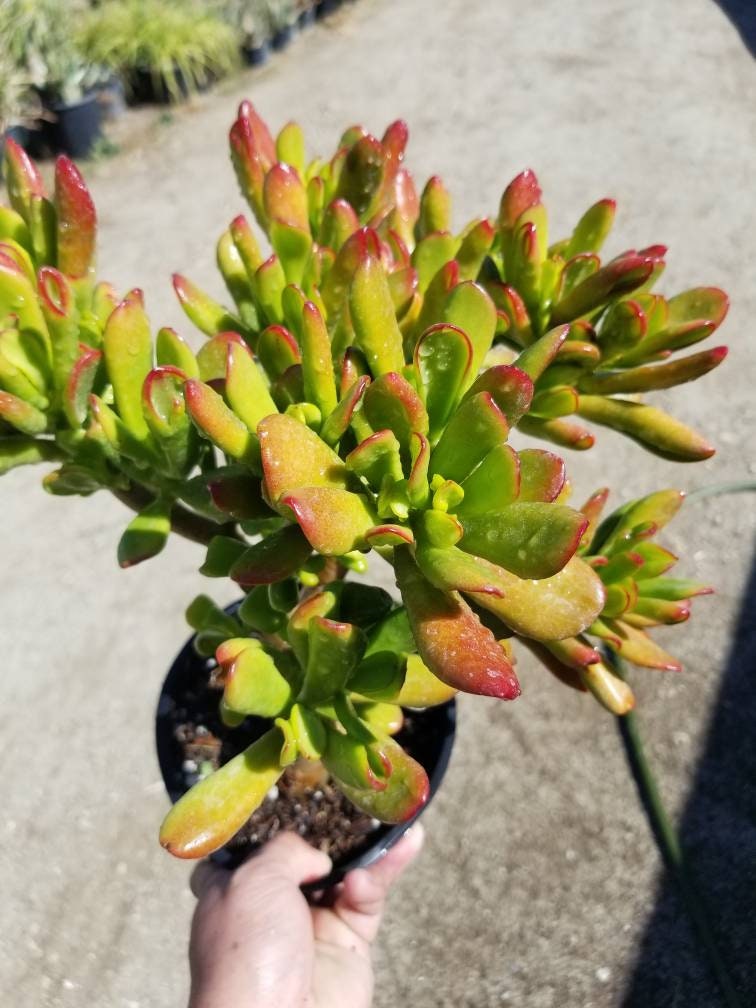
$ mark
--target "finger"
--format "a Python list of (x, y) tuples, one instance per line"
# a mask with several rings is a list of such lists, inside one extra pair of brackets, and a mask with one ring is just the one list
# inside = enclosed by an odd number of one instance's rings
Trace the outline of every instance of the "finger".
[(240, 878), (250, 874), (273, 874), (296, 885), (314, 881), (329, 874), (332, 866), (331, 860), (327, 855), (311, 846), (295, 833), (283, 831), (263, 847), (260, 853), (249, 860), (236, 871)]
[(338, 917), (358, 936), (368, 942), (373, 942), (380, 925), (389, 889), (420, 852), (424, 838), (422, 826), (416, 824), (382, 859), (366, 869), (357, 869), (347, 875), (344, 881), (342, 891), (333, 908)]
[(199, 900), (214, 886), (225, 886), (230, 873), (225, 869), (218, 867), (208, 860), (203, 860), (196, 865), (190, 877), (190, 888), (195, 897)]

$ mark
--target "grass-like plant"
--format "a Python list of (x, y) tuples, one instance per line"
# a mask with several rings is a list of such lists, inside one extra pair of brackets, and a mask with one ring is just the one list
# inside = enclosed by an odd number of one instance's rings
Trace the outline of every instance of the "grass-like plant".
[[(513, 662), (520, 641), (571, 686), (591, 692), (606, 709), (621, 715), (633, 707), (632, 693), (595, 648), (598, 641), (639, 665), (665, 669), (676, 664), (648, 633), (659, 624), (682, 622), (703, 585), (666, 576), (676, 558), (654, 540), (682, 502), (679, 490), (664, 490), (626, 504), (600, 523), (606, 490), (574, 510), (564, 461), (552, 451), (509, 444), (518, 430), (579, 450), (594, 444), (583, 419), (624, 432), (647, 448), (679, 462), (706, 458), (714, 451), (702, 437), (636, 394), (696, 378), (722, 361), (724, 348), (672, 359), (674, 352), (710, 335), (725, 316), (727, 298), (714, 288), (698, 288), (667, 298), (650, 290), (664, 267), (662, 247), (626, 252), (602, 264), (598, 253), (615, 213), (612, 200), (598, 201), (565, 239), (549, 244), (540, 188), (526, 171), (504, 191), (498, 213), (452, 231), (449, 194), (436, 176), (418, 194), (404, 162), (407, 127), (393, 122), (380, 140), (359, 127), (347, 129), (331, 158), (306, 161), (302, 129), (290, 122), (275, 137), (247, 101), (230, 132), (231, 155), (240, 185), (269, 248), (242, 215), (233, 220), (217, 242), (217, 261), (234, 307), (220, 305), (182, 275), (173, 282), (187, 316), (207, 338), (196, 354), (173, 329), (152, 334), (139, 290), (122, 297), (93, 277), (95, 212), (85, 186), (70, 161), (59, 159), (54, 197), (47, 198), (33, 164), (11, 143), (6, 157), (11, 206), (0, 214), (0, 467), (55, 460), (43, 485), (57, 495), (109, 490), (139, 512), (122, 536), (117, 555), (124, 568), (159, 554), (172, 528), (207, 545), (203, 573), (233, 579), (245, 596), (234, 617), (201, 595), (187, 609), (199, 652), (216, 656), (221, 718), (231, 727), (252, 714), (269, 719), (270, 729), (252, 746), (197, 784), (174, 806), (162, 827), (161, 843), (179, 857), (199, 857), (226, 843), (294, 760), (319, 761), (353, 803), (387, 823), (409, 818), (428, 797), (426, 771), (393, 741), (405, 707), (430, 707), (461, 691), (512, 700), (521, 692)], [(392, 565), (401, 602), (359, 579), (371, 551)]]
[(176, 0), (106, 0), (87, 15), (80, 36), (80, 46), (90, 59), (126, 76), (139, 71), (149, 71), (158, 89), (163, 88), (174, 101), (184, 96), (184, 88), (193, 89), (201, 87), (214, 77), (223, 75), (235, 66), (238, 58), (238, 41), (235, 31), (212, 9), (196, 3), (181, 3)]

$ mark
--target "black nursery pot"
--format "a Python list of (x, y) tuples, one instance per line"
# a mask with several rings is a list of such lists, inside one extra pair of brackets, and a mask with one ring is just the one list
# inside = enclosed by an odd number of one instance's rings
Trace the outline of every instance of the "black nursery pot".
[(285, 25), (276, 30), (271, 37), (271, 46), (276, 51), (282, 50), (290, 44), (293, 38), (294, 30), (292, 25)]
[(262, 43), (258, 45), (246, 45), (242, 47), (242, 55), (245, 63), (250, 66), (259, 66), (264, 64), (268, 61), (270, 53), (267, 43)]
[(193, 91), (202, 92), (208, 90), (215, 79), (213, 73), (207, 71), (201, 78), (191, 81), (179, 67), (174, 67), (165, 73), (146, 66), (140, 66), (131, 70), (129, 77), (129, 91), (131, 101), (136, 104), (168, 104), (175, 101), (188, 99)]
[[(335, 860), (333, 870), (327, 877), (303, 887), (307, 891), (321, 890), (337, 884), (352, 869), (367, 866), (380, 859), (406, 832), (431, 801), (440, 786), (450, 760), (456, 729), (456, 702), (452, 700), (445, 704), (425, 710), (411, 712), (413, 727), (411, 742), (411, 755), (427, 770), (430, 786), (428, 801), (409, 821), (396, 825), (382, 825), (366, 837), (364, 846), (348, 853), (341, 860)], [(184, 755), (182, 746), (176, 737), (176, 727), (187, 714), (192, 715), (186, 695), (194, 693), (194, 684), (207, 682), (215, 661), (197, 656), (191, 637), (175, 659), (162, 686), (156, 714), (156, 744), (158, 760), (165, 787), (172, 802), (176, 802), (188, 789), (183, 768)], [(269, 721), (249, 716), (238, 728), (228, 729), (217, 723), (216, 729), (223, 742), (222, 762), (242, 751), (269, 728)], [(228, 845), (211, 855), (212, 860), (223, 867), (235, 868), (257, 849), (249, 846), (240, 848)], [(197, 699), (197, 707), (207, 708), (207, 695)], [(215, 706), (220, 694), (214, 690)], [(228, 609), (235, 611), (236, 604)]]
[(341, 0), (318, 0), (315, 12), (318, 19), (327, 17), (336, 11), (341, 4)]
[(101, 106), (96, 93), (85, 96), (81, 101), (71, 104), (50, 104), (49, 108), (55, 118), (47, 126), (47, 136), (53, 150), (63, 152), (75, 158), (85, 158), (91, 153), (94, 146), (101, 137)]

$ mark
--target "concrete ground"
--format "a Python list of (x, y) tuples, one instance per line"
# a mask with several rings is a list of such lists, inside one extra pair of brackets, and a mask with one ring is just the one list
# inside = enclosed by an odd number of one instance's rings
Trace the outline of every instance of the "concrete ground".
[[(276, 128), (293, 116), (304, 125), (313, 151), (329, 151), (344, 126), (359, 120), (376, 131), (401, 114), (412, 126), (409, 162), (420, 180), (438, 171), (454, 193), (456, 223), (495, 208), (503, 185), (525, 165), (540, 172), (556, 235), (564, 233), (588, 204), (605, 195), (618, 197), (620, 212), (610, 251), (664, 240), (671, 248), (663, 291), (706, 283), (728, 288), (734, 304), (722, 335), (732, 356), (715, 375), (666, 395), (678, 415), (701, 426), (721, 450), (712, 461), (691, 467), (663, 463), (608, 432), (590, 455), (570, 458), (578, 498), (604, 482), (616, 487), (616, 502), (669, 484), (690, 488), (755, 474), (753, 331), (756, 308), (756, 232), (753, 226), (756, 70), (745, 40), (713, 0), (680, 0), (673, 4), (544, 0), (537, 4), (459, 0), (363, 0), (300, 40), (264, 70), (241, 76), (172, 116), (142, 115), (141, 136), (88, 171), (101, 219), (100, 273), (122, 288), (142, 285), (153, 322), (191, 330), (173, 300), (168, 274), (177, 268), (220, 294), (212, 258), (214, 238), (242, 206), (225, 152), (225, 134), (239, 99), (248, 94)], [(0, 989), (7, 1004), (51, 1008), (177, 1008), (187, 992), (188, 869), (161, 852), (155, 836), (166, 805), (152, 746), (152, 716), (161, 677), (186, 633), (181, 611), (200, 586), (198, 548), (177, 540), (153, 563), (120, 574), (114, 547), (128, 515), (104, 494), (85, 500), (48, 498), (39, 488), (40, 471), (26, 469), (7, 476), (0, 485), (3, 666)], [(650, 839), (611, 718), (522, 657), (523, 697), (511, 706), (473, 698), (462, 701), (458, 746), (443, 790), (427, 814), (428, 840), (424, 856), (395, 892), (377, 948), (378, 1007), (451, 1008), (610, 1008), (714, 1008), (722, 1003)], [(692, 500), (669, 532), (668, 543), (687, 557), (683, 573), (717, 584), (718, 595), (697, 601), (691, 623), (660, 635), (686, 662), (683, 675), (633, 672), (648, 749), (707, 896), (716, 933), (746, 1005), (756, 1003), (756, 760), (752, 730), (756, 718), (752, 496)], [(735, 20), (748, 6), (723, 1)]]

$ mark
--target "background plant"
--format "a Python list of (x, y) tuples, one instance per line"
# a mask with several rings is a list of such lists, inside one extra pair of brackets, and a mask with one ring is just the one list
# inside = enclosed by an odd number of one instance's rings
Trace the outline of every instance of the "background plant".
[(234, 30), (208, 5), (179, 3), (174, 0), (108, 0), (87, 15), (80, 39), (81, 48), (94, 61), (126, 75), (139, 70), (149, 70), (155, 80), (162, 82), (172, 98), (182, 97), (181, 81), (190, 89), (202, 86), (213, 77), (226, 73), (236, 65), (238, 54), (238, 41)]
[(78, 101), (102, 79), (102, 68), (96, 59), (81, 51), (72, 28), (87, 12), (88, 4), (83, 0), (5, 0), (0, 11), (0, 33), (8, 56), (26, 75), (31, 85), (50, 103), (72, 104)]
[[(217, 261), (235, 306), (229, 311), (180, 275), (173, 282), (187, 315), (208, 338), (196, 355), (172, 330), (160, 330), (154, 344), (138, 292), (120, 301), (91, 277), (94, 211), (69, 162), (61, 161), (55, 202), (46, 201), (33, 167), (10, 147), (12, 206), (7, 219), (5, 316), (11, 367), (5, 369), (1, 414), (9, 429), (0, 442), (6, 465), (59, 456), (64, 462), (45, 482), (53, 492), (90, 492), (103, 486), (140, 510), (118, 547), (120, 562), (129, 565), (159, 553), (171, 528), (188, 524), (208, 548), (202, 571), (210, 577), (230, 577), (247, 592), (237, 618), (228, 617), (203, 596), (188, 609), (201, 651), (216, 655), (223, 717), (230, 724), (253, 712), (273, 721), (265, 738), (190, 791), (168, 815), (161, 840), (179, 856), (197, 856), (224, 843), (293, 758), (321, 759), (356, 804), (388, 819), (410, 815), (428, 789), (422, 771), (391, 741), (400, 706), (439, 703), (458, 690), (513, 700), (520, 692), (513, 665), (512, 638), (524, 639), (571, 683), (587, 687), (611, 710), (629, 709), (633, 699), (592, 645), (596, 636), (642, 664), (660, 664), (645, 627), (678, 618), (682, 602), (702, 588), (664, 578), (669, 555), (650, 541), (679, 504), (679, 493), (669, 490), (620, 509), (594, 532), (603, 492), (578, 511), (569, 508), (565, 462), (548, 450), (513, 448), (508, 442), (513, 427), (555, 438), (583, 393), (558, 370), (585, 356), (608, 372), (612, 313), (638, 315), (628, 299), (660, 271), (661, 252), (628, 253), (600, 268), (595, 252), (607, 224), (606, 200), (580, 220), (571, 238), (546, 250), (540, 193), (528, 174), (507, 187), (497, 223), (485, 217), (452, 234), (448, 194), (435, 176), (418, 195), (403, 163), (407, 126), (396, 121), (379, 141), (359, 126), (347, 130), (330, 160), (306, 162), (301, 128), (288, 123), (274, 139), (250, 103), (243, 103), (230, 135), (232, 157), (242, 190), (273, 251), (263, 250), (247, 220), (237, 216), (218, 240)], [(701, 437), (661, 412), (643, 413), (643, 427), (618, 425), (653, 450), (689, 461), (710, 454)], [(393, 565), (402, 604), (344, 581), (346, 571), (364, 572), (370, 550)], [(725, 304), (723, 295), (696, 293), (654, 304), (664, 318), (710, 332), (718, 320), (701, 320), (701, 305)], [(605, 388), (595, 395), (614, 409), (648, 409)], [(50, 296), (50, 263), (71, 287), (72, 298)], [(67, 324), (54, 328), (48, 301), (62, 309)], [(38, 314), (19, 316), (18, 303), (43, 306)], [(72, 179), (76, 208), (65, 198)]]

